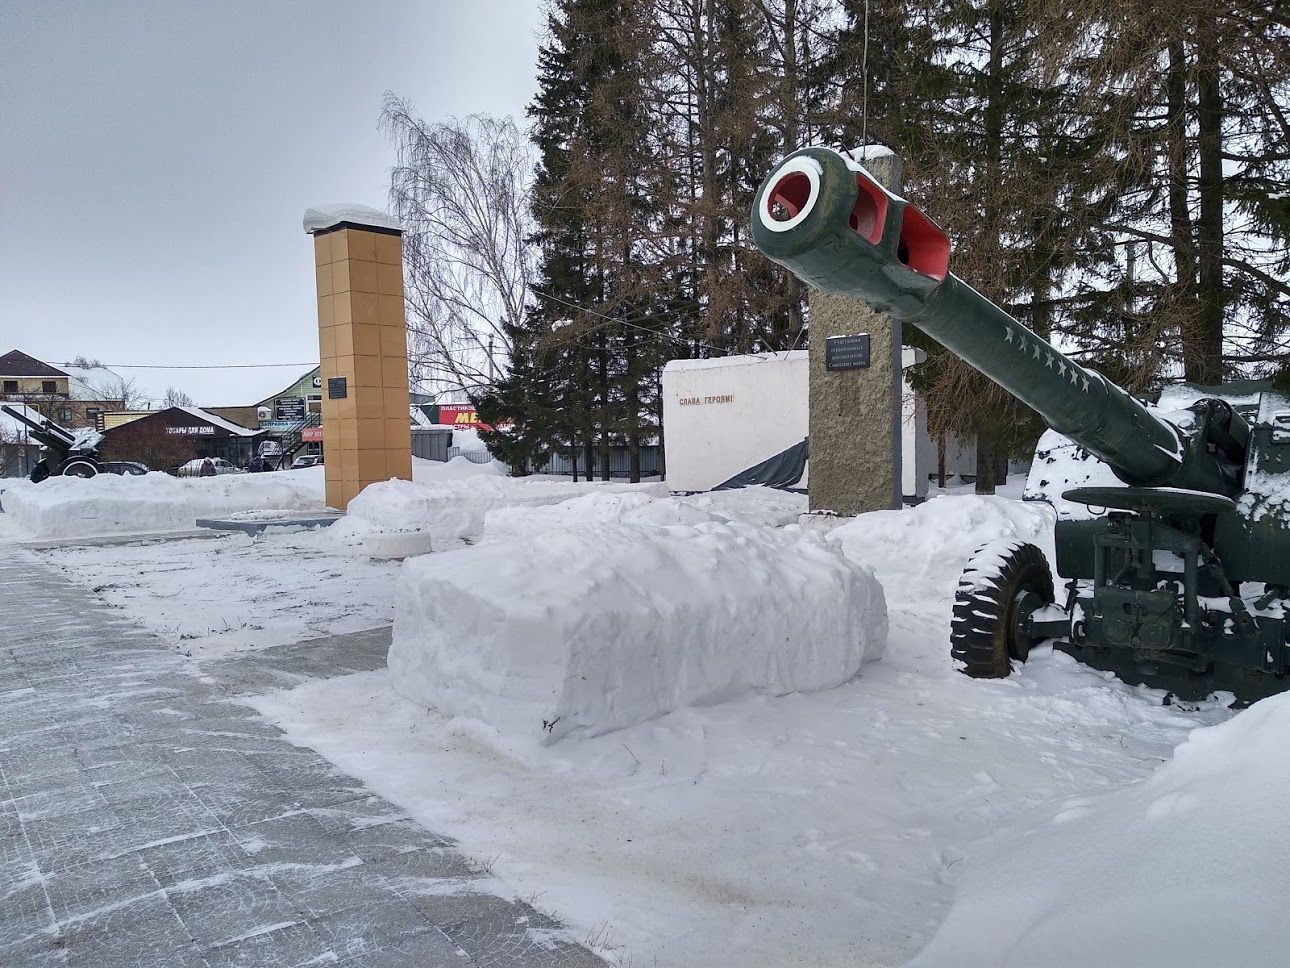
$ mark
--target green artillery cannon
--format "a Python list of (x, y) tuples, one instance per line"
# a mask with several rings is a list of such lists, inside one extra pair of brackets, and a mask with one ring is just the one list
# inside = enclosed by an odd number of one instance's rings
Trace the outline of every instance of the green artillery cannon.
[(1067, 581), (1065, 601), (1056, 608), (1052, 573), (1041, 551), (1033, 545), (1007, 541), (989, 543), (969, 561), (957, 591), (951, 630), (951, 654), (958, 668), (975, 677), (1003, 677), (1040, 641), (1053, 639), (1057, 648), (1094, 667), (1192, 699), (1228, 689), (1245, 702), (1290, 688), (1286, 609), (1290, 601), (1290, 401), (1267, 389), (1247, 411), (1253, 423), (1216, 390), (1177, 414), (1161, 415), (1097, 373), (1071, 360), (949, 272), (950, 245), (947, 235), (918, 209), (882, 188), (860, 165), (827, 148), (807, 148), (788, 157), (769, 175), (757, 193), (751, 220), (754, 241), (763, 253), (818, 289), (854, 297), (922, 330), (1037, 412), (1047, 424), (1110, 469), (1117, 486), (1073, 488), (1061, 497), (1094, 510), (1086, 519), (1064, 518), (1056, 522), (1056, 571)]
[(65, 475), (85, 478), (97, 475), (101, 469), (98, 447), (104, 436), (93, 428), (70, 430), (43, 416), (32, 417), (28, 413), (3, 405), (1, 410), (27, 426), (29, 435), (41, 445), (40, 457), (30, 474), (31, 481), (38, 483), (51, 476)]

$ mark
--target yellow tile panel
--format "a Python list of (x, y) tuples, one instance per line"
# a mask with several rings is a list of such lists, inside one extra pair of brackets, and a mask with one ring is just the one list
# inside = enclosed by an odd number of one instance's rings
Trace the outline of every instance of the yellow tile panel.
[(348, 234), (347, 230), (339, 230), (330, 233), (331, 242), (331, 258), (332, 262), (342, 261), (346, 260), (350, 257), (348, 245)]
[(334, 309), (335, 295), (324, 295), (317, 298), (317, 318), (320, 326), (326, 326), (333, 325), (335, 321), (334, 314)]
[(352, 264), (352, 260), (344, 260), (331, 263), (330, 268), (331, 273), (330, 290), (333, 294), (351, 291), (350, 271)]
[(313, 235), (315, 253), (315, 262), (316, 266), (328, 265), (333, 261), (332, 255), (331, 234), (324, 233)]
[(357, 388), (380, 388), (382, 384), (382, 358), (378, 356), (363, 356), (355, 355), (354, 362), (354, 370), (355, 374), (354, 383)]
[(317, 293), (319, 297), (333, 294), (333, 289), (331, 269), (331, 265), (316, 265)]
[(402, 265), (376, 264), (376, 269), (378, 288), (374, 290), (384, 295), (394, 295), (402, 297), (404, 293), (402, 271)]
[(384, 449), (361, 449), (358, 456), (358, 476), (360, 482), (373, 482), (386, 480), (386, 454)]
[(356, 415), (359, 419), (381, 418), (385, 415), (381, 388), (371, 387), (359, 387), (354, 395), (355, 399)]
[(375, 293), (361, 292), (351, 292), (350, 296), (351, 306), (351, 320), (358, 322), (376, 324), (380, 322), (378, 297)]
[(352, 311), (352, 296), (348, 293), (340, 293), (332, 296), (332, 316), (333, 324), (338, 325), (352, 322), (353, 318)]
[(382, 418), (372, 418), (368, 419), (359, 419), (355, 421), (357, 429), (357, 449), (361, 451), (373, 449), (384, 449), (383, 422)]
[(379, 330), (380, 334), (380, 352), (382, 356), (391, 357), (401, 357), (406, 359), (407, 354), (406, 331), (397, 326), (380, 326)]
[(345, 230), (348, 242), (348, 257), (352, 260), (361, 260), (371, 262), (377, 262), (376, 240), (379, 234), (352, 228)]
[(402, 295), (380, 295), (379, 300), (379, 322), (384, 326), (395, 326), (401, 329), (405, 329), (405, 322), (406, 318), (404, 300)]
[(383, 264), (392, 265), (402, 265), (402, 241), (401, 236), (382, 234), (377, 234), (375, 241), (376, 261)]
[(407, 391), (401, 388), (395, 388), (385, 387), (383, 391), (383, 413), (388, 417), (409, 413), (409, 395)]
[(357, 322), (352, 325), (352, 341), (355, 355), (364, 356), (379, 356), (381, 352), (381, 328), (378, 324)]
[(411, 444), (410, 433), (410, 420), (387, 416), (384, 420), (385, 434), (384, 444), (387, 449), (405, 449), (410, 451)]
[(381, 376), (380, 385), (387, 388), (401, 388), (406, 389), (408, 385), (408, 370), (406, 358), (388, 357), (380, 357), (381, 367)]
[(378, 264), (374, 262), (352, 259), (348, 261), (350, 285), (350, 291), (374, 293), (378, 293)]
[(336, 344), (335, 333), (336, 327), (329, 325), (322, 325), (319, 329), (319, 344), (320, 360), (330, 360), (334, 358), (336, 354)]
[(411, 457), (410, 447), (401, 449), (390, 449), (386, 451), (386, 472), (387, 478), (397, 478), (405, 480), (412, 480)]
[(331, 328), (334, 332), (335, 356), (340, 359), (354, 355), (353, 334), (353, 324), (339, 324)]

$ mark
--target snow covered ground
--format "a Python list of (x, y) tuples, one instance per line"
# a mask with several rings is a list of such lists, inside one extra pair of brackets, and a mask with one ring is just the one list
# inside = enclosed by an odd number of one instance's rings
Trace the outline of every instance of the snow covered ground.
[[(758, 966), (903, 964), (943, 930), (927, 953), (927, 964), (1050, 963), (1017, 938), (1030, 928), (1066, 944), (1092, 934), (1089, 918), (1115, 906), (1113, 890), (1100, 908), (1091, 901), (1128, 863), (1152, 871), (1151, 856), (1186, 856), (1190, 843), (1214, 830), (1244, 851), (1256, 852), (1280, 819), (1287, 790), (1224, 774), (1222, 753), (1185, 757), (1151, 777), (1195, 727), (1224, 721), (1232, 714), (1214, 705), (1191, 710), (1161, 705), (1159, 692), (1128, 687), (1042, 648), (1013, 678), (990, 682), (967, 680), (949, 668), (948, 625), (953, 590), (964, 560), (980, 543), (1004, 536), (1050, 544), (1051, 511), (1015, 500), (956, 494), (905, 511), (868, 514), (827, 534), (826, 542), (876, 573), (885, 586), (890, 626), (886, 655), (837, 689), (780, 696), (754, 694), (714, 705), (685, 708), (614, 732), (544, 745), (535, 737), (504, 734), (473, 719), (444, 717), (398, 697), (385, 670), (316, 682), (256, 699), (261, 713), (436, 829), (456, 837), (517, 892), (614, 950), (621, 965), (751, 968)], [(361, 552), (361, 524), (321, 531), (46, 553), (74, 579), (202, 658), (391, 620), (397, 564), (373, 563)], [(804, 498), (759, 490), (664, 499), (657, 488), (582, 485), (576, 511), (591, 529), (725, 518), (745, 527), (779, 528), (796, 520)], [(569, 508), (530, 504), (536, 482), (494, 481), (478, 489), (488, 505), (454, 541), (455, 555), (567, 528)], [(1279, 856), (1225, 863), (1217, 845), (1184, 873), (1201, 886), (1238, 880), (1277, 897), (1290, 867)], [(1221, 816), (1223, 784), (1259, 819), (1247, 829)], [(1200, 732), (1189, 746), (1212, 749), (1254, 741), (1237, 727), (1216, 746)], [(1062, 920), (1064, 894), (1054, 869), (1088, 902)], [(1081, 963), (1117, 963), (1112, 932)], [(1192, 917), (1218, 936), (1232, 932), (1232, 918)], [(981, 948), (962, 946), (993, 910)], [(1107, 840), (1107, 825), (1131, 823), (1131, 830)], [(1125, 880), (1119, 897), (1128, 900), (1138, 882)], [(1129, 916), (1113, 923), (1120, 933), (1134, 929)], [(1063, 868), (1063, 859), (1079, 855), (1090, 861)], [(1250, 770), (1268, 750), (1241, 761)]]

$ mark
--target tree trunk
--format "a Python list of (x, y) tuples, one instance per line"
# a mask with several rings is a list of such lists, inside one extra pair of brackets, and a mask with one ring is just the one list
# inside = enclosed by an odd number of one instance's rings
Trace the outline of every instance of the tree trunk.
[(1222, 95), (1220, 89), (1219, 46), (1216, 13), (1207, 11), (1201, 15), (1196, 32), (1198, 108), (1197, 117), (1197, 141), (1199, 160), (1199, 215), (1197, 223), (1199, 303), (1193, 340), (1193, 366), (1187, 378), (1206, 385), (1216, 385), (1222, 381), (1222, 348), (1225, 299), (1223, 280), (1223, 222)]
[(997, 444), (993, 430), (989, 427), (978, 431), (976, 443), (976, 474), (975, 493), (979, 495), (993, 495), (996, 489), (998, 457)]

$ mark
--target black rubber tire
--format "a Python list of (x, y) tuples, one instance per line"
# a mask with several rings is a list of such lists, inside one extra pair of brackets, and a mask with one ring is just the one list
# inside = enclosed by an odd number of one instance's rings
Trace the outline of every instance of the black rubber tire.
[(87, 458), (80, 457), (78, 458), (70, 458), (59, 467), (58, 474), (65, 476), (70, 476), (82, 478), (90, 478), (96, 476), (99, 472), (99, 468), (96, 462)]
[[(975, 678), (1002, 678), (1010, 675), (1012, 659), (1025, 662), (1031, 643), (1016, 641), (1016, 606), (1019, 593), (1026, 590), (1038, 595), (1045, 605), (1054, 602), (1052, 573), (1043, 553), (1033, 544), (1020, 544), (1008, 555), (996, 574), (983, 582), (961, 583), (956, 595), (951, 625), (951, 656), (960, 671)], [(977, 572), (975, 555), (968, 563), (964, 573)]]

